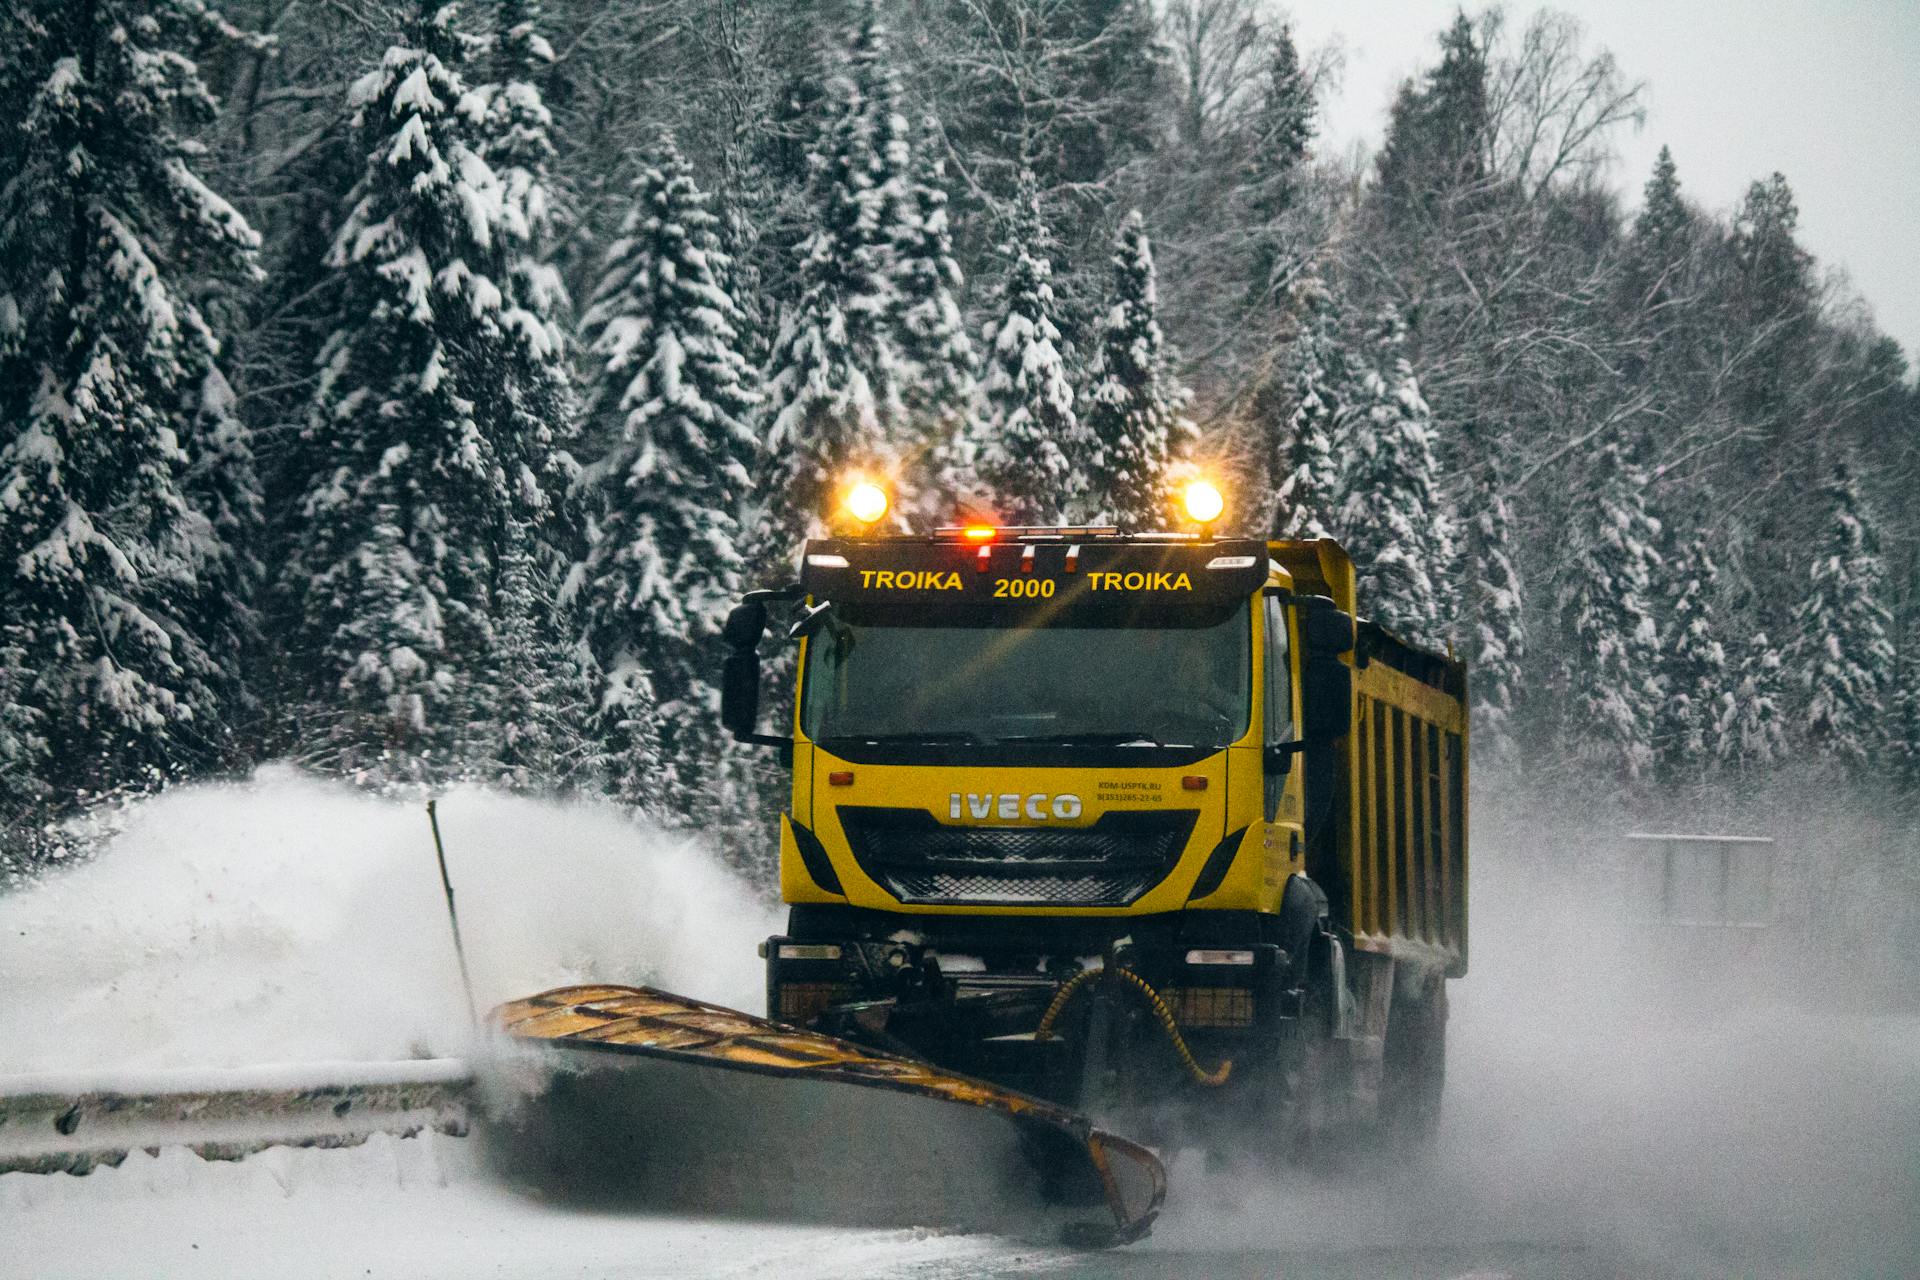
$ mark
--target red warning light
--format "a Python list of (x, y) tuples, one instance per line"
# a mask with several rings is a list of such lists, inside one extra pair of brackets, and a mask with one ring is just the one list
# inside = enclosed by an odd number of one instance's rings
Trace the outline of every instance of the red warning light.
[(969, 526), (963, 530), (963, 536), (969, 540), (979, 542), (992, 540), (997, 532), (995, 528), (988, 526)]

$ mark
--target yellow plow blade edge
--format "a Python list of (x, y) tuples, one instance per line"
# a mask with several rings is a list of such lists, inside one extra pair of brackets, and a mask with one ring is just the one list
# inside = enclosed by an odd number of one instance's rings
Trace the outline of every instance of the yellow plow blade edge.
[(712, 1209), (750, 1203), (758, 1211), (812, 1216), (849, 1211), (859, 1220), (1006, 1228), (1057, 1227), (1071, 1243), (1092, 1247), (1122, 1244), (1144, 1237), (1165, 1199), (1166, 1172), (1153, 1151), (1100, 1129), (1073, 1110), (912, 1060), (647, 987), (599, 985), (560, 988), (495, 1009), (493, 1023), (522, 1047), (538, 1051), (551, 1070), (535, 1116), (521, 1118), (518, 1139), (534, 1165), (579, 1181), (615, 1184), (650, 1201), (681, 1208)]

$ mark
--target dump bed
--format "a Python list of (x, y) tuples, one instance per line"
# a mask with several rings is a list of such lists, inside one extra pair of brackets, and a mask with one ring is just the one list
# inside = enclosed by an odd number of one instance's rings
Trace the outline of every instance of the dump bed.
[[(1341, 744), (1330, 819), (1335, 832), (1329, 860), (1310, 869), (1329, 894), (1336, 919), (1350, 930), (1355, 948), (1443, 966), (1448, 977), (1465, 974), (1468, 955), (1468, 727), (1465, 665), (1449, 657), (1409, 645), (1378, 625), (1361, 620), (1351, 661), (1353, 672), (1353, 726)], [(1270, 543), (1273, 556), (1292, 574), (1298, 591), (1329, 596), (1344, 611), (1356, 613), (1352, 566), (1336, 543), (1324, 541)]]
[(1460, 663), (1412, 648), (1370, 623), (1360, 624), (1355, 656), (1353, 728), (1346, 742), (1345, 810), (1337, 829), (1344, 880), (1343, 906), (1356, 948), (1441, 963), (1450, 977), (1464, 974), (1467, 961), (1467, 803), (1468, 745), (1464, 668)]

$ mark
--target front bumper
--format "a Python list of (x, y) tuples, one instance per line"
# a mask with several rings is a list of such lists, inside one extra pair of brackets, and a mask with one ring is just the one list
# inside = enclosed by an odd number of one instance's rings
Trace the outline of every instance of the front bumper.
[[(1179, 1075), (1163, 1048), (1151, 1010), (1114, 984), (1082, 984), (1090, 993), (1058, 1011), (1053, 1038), (1036, 1039), (1034, 1032), (1064, 986), (1085, 969), (1125, 967), (1143, 979), (1169, 1009), (1182, 1035), (1198, 1050), (1223, 1058), (1246, 1056), (1279, 1037), (1300, 1009), (1296, 960), (1278, 945), (1258, 938), (1262, 922), (1234, 913), (1180, 913), (1173, 917), (1094, 922), (1021, 922), (1025, 928), (965, 916), (939, 921), (930, 930), (924, 917), (893, 917), (891, 930), (859, 913), (795, 913), (794, 928), (766, 942), (768, 1017), (796, 1026), (809, 1026), (1072, 1104), (1078, 1104), (1090, 1036), (1103, 1037), (1103, 1056), (1121, 1056), (1149, 1090), (1179, 1088)], [(1096, 1017), (1095, 1006), (1103, 999), (1112, 1006)], [(1033, 925), (1075, 925), (1049, 931)]]

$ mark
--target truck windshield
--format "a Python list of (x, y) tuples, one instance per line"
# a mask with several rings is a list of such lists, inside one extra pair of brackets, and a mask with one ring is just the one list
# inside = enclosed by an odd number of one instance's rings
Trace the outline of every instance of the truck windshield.
[(1154, 747), (1223, 747), (1246, 733), (1250, 711), (1250, 624), (1244, 604), (1217, 624), (1199, 627), (1079, 626), (1039, 621), (1013, 628), (873, 625), (837, 622), (809, 639), (801, 722), (811, 740), (946, 744), (1046, 743)]

